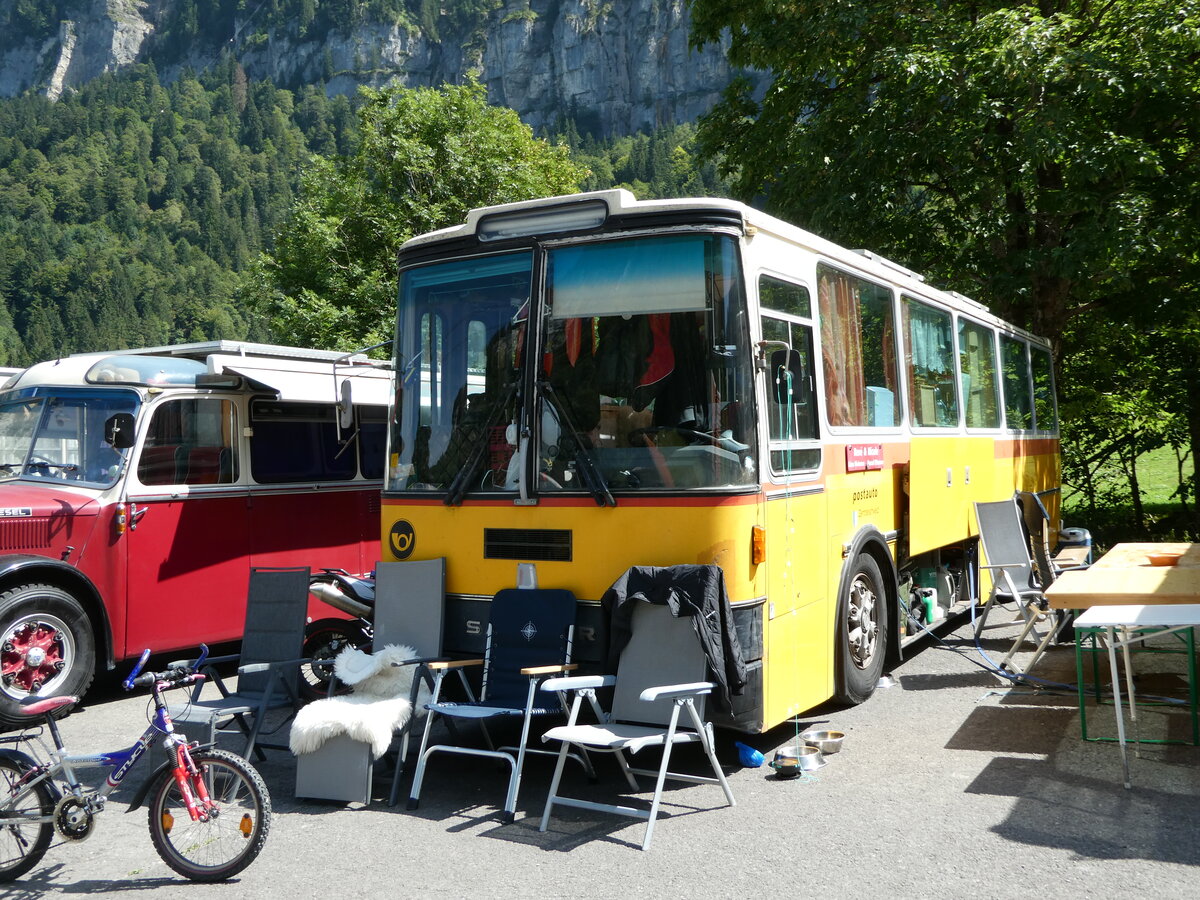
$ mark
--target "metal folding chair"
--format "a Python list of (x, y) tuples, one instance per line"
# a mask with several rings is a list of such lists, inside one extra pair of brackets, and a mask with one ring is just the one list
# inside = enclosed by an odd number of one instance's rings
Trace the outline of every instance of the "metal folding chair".
[[(707, 661), (691, 621), (687, 617), (675, 618), (668, 606), (639, 601), (634, 610), (632, 636), (621, 654), (616, 676), (585, 676), (550, 679), (541, 686), (544, 691), (574, 691), (568, 724), (548, 730), (541, 740), (561, 742), (559, 756), (539, 829), (546, 832), (554, 806), (565, 806), (638, 818), (648, 821), (641, 848), (649, 849), (666, 779), (721, 786), (730, 807), (736, 803), (714, 751), (712, 725), (703, 721), (705, 699), (717, 684), (707, 680)], [(572, 746), (587, 751), (612, 752), (632, 791), (640, 790), (635, 774), (656, 778), (649, 809), (564, 797), (559, 792), (565, 761)], [(672, 749), (683, 743), (700, 743), (714, 776), (710, 777), (669, 771)], [(662, 758), (657, 770), (633, 768), (625, 756), (649, 747), (662, 748)], [(615, 688), (611, 712), (605, 714), (596, 697), (596, 689), (610, 686)], [(582, 700), (587, 699), (599, 724), (580, 723)]]
[[(982, 635), (989, 614), (996, 604), (1013, 603), (1024, 624), (1004, 658), (999, 664), (1000, 670), (1012, 673), (1017, 678), (1024, 676), (1040, 658), (1053, 639), (1057, 630), (1058, 612), (1050, 609), (1032, 555), (1031, 547), (1016, 498), (1002, 501), (976, 502), (974, 506), (986, 564), (980, 567), (992, 573), (993, 587), (976, 623), (975, 632), (976, 639)], [(1038, 639), (1032, 656), (1022, 669), (1015, 668), (1013, 660), (1031, 633)], [(1046, 633), (1039, 637), (1035, 629), (1040, 620), (1046, 623)]]
[[(260, 759), (265, 757), (260, 748), (286, 749), (287, 744), (269, 744), (259, 741), (266, 715), (274, 710), (289, 709), (294, 713), (299, 704), (298, 688), (305, 627), (310, 571), (307, 567), (287, 568), (253, 568), (250, 573), (246, 615), (240, 654), (211, 658), (205, 669), (207, 679), (196, 686), (187, 705), (170, 711), (176, 726), (187, 730), (188, 725), (207, 727), (210, 742), (215, 742), (218, 730), (236, 727), (246, 738), (241, 754), (246, 759), (254, 752)], [(231, 689), (220, 675), (217, 666), (238, 661), (237, 688)], [(205, 684), (212, 682), (221, 696), (205, 699), (202, 695)]]

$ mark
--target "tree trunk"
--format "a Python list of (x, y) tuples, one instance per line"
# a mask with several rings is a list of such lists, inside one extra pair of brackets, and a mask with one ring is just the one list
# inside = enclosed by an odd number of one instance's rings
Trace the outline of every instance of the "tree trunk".
[(1200, 368), (1192, 365), (1183, 367), (1183, 375), (1186, 386), (1188, 431), (1190, 444), (1190, 453), (1193, 466), (1193, 475), (1190, 485), (1191, 499), (1198, 501), (1192, 504), (1192, 537), (1200, 537), (1200, 501), (1198, 497), (1200, 486), (1197, 482), (1200, 470), (1200, 420)]

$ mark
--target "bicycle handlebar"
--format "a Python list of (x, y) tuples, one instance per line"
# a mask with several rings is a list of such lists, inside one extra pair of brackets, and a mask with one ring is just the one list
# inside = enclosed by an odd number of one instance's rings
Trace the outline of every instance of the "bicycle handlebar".
[(192, 663), (185, 665), (175, 665), (166, 672), (148, 672), (143, 674), (142, 670), (151, 655), (150, 648), (144, 650), (130, 675), (121, 684), (126, 691), (139, 687), (147, 687), (163, 682), (173, 686), (177, 686), (203, 678), (203, 675), (197, 675), (198, 670), (202, 667), (209, 654), (209, 649), (206, 644), (201, 644), (199, 657)]
[(138, 676), (148, 660), (151, 654), (150, 648), (146, 648), (142, 653), (132, 672), (122, 683), (125, 690), (131, 690), (137, 682)]

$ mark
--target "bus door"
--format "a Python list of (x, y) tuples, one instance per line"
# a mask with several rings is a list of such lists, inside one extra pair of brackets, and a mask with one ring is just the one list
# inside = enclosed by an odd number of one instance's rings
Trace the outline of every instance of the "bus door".
[(126, 655), (147, 647), (157, 651), (178, 649), (242, 636), (248, 581), (249, 538), (246, 491), (236, 444), (241, 428), (238, 406), (233, 399), (206, 396), (167, 398), (155, 406), (127, 482), (127, 530), (123, 538), (128, 558)]

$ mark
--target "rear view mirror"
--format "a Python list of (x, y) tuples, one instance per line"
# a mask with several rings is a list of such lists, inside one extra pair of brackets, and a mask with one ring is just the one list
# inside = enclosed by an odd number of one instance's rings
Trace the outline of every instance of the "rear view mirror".
[(770, 362), (770, 368), (774, 398), (777, 403), (783, 405), (798, 402), (806, 384), (802, 358), (797, 349), (780, 349), (772, 352)]
[(134, 442), (134, 429), (135, 421), (133, 415), (126, 413), (116, 413), (108, 418), (104, 424), (104, 441), (116, 450), (132, 448)]
[(351, 382), (346, 378), (340, 384), (339, 400), (337, 405), (339, 425), (341, 429), (346, 430), (350, 429), (354, 422)]

